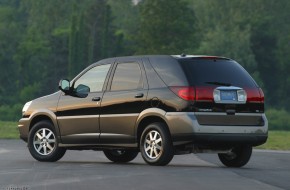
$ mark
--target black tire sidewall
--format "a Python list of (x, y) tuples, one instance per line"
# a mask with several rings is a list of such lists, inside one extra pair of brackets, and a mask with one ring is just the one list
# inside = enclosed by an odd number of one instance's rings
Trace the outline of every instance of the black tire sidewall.
[[(58, 145), (58, 141), (56, 133), (54, 127), (52, 123), (48, 121), (40, 121), (33, 126), (29, 133), (28, 140), (28, 148), (31, 154), (36, 160), (40, 161), (44, 161), (53, 162), (58, 160), (64, 155), (65, 151), (65, 149), (59, 147)], [(33, 139), (35, 134), (38, 130), (43, 129), (43, 128), (50, 129), (53, 133), (55, 137), (56, 142), (55, 143), (55, 148), (52, 153), (51, 153), (48, 155), (42, 155), (37, 152), (34, 147), (33, 143)]]
[[(174, 155), (173, 147), (170, 133), (166, 127), (163, 123), (152, 123), (147, 126), (143, 132), (140, 139), (140, 151), (142, 156), (145, 161), (146, 162), (151, 165), (167, 165), (172, 159)], [(145, 138), (148, 133), (153, 130), (154, 130), (158, 132), (161, 136), (162, 140), (163, 151), (161, 155), (158, 157), (154, 159), (149, 158), (146, 153), (144, 149)]]
[(138, 153), (137, 151), (129, 150), (122, 150), (125, 151), (124, 153), (119, 155), (115, 155), (112, 151), (117, 151), (115, 150), (105, 150), (103, 151), (105, 155), (110, 161), (115, 162), (124, 163), (129, 162), (133, 160), (137, 157)]
[(225, 166), (230, 167), (241, 167), (247, 164), (249, 161), (251, 157), (252, 153), (252, 146), (244, 145), (245, 146), (240, 146), (233, 149), (235, 150), (233, 150), (236, 154), (237, 155), (236, 158), (232, 159), (228, 159), (226, 155), (224, 154), (218, 154), (220, 160)]

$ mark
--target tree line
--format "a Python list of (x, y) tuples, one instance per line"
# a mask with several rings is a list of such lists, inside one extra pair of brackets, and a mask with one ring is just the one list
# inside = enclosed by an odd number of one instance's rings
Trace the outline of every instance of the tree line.
[(286, 0), (218, 0), (141, 0), (137, 1), (127, 0), (48, 0), (0, 0), (0, 120), (15, 120), (19, 118), (21, 113), (21, 108), (25, 102), (37, 97), (57, 91), (58, 79), (65, 78), (71, 79), (85, 67), (99, 60), (107, 57), (143, 54), (205, 54), (229, 57), (236, 60), (246, 68), (264, 90), (267, 107), (290, 111), (290, 77), (288, 73), (290, 69), (290, 1)]

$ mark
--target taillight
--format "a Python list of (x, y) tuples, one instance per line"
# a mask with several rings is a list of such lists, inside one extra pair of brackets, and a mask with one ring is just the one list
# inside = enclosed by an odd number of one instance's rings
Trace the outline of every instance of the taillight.
[(214, 88), (212, 87), (196, 87), (180, 86), (172, 86), (174, 87), (170, 87), (170, 88), (176, 95), (185, 100), (190, 101), (204, 101), (208, 102), (209, 101), (213, 101), (213, 92)]
[(261, 88), (247, 88), (245, 89), (247, 93), (247, 102), (256, 103), (264, 103), (264, 94)]
[(207, 101), (205, 102), (213, 101), (213, 95), (214, 87), (197, 87), (195, 88), (196, 92), (195, 91), (196, 95), (196, 101)]
[(195, 91), (193, 87), (181, 86), (172, 86), (174, 87), (170, 87), (170, 88), (176, 95), (185, 100), (190, 101), (194, 101), (195, 99)]
[(264, 102), (264, 94), (262, 89), (260, 87), (259, 89), (260, 96), (260, 100), (263, 104)]

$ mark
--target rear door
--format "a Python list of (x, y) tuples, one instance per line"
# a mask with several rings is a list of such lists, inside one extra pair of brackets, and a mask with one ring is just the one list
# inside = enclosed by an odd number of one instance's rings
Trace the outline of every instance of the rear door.
[(62, 141), (62, 143), (67, 144), (95, 144), (99, 142), (100, 129), (99, 126), (100, 104), (103, 94), (104, 85), (111, 66), (111, 64), (105, 64), (101, 65), (98, 65), (92, 68), (83, 73), (79, 78), (75, 80), (73, 85), (75, 90), (78, 85), (85, 85), (89, 87), (90, 91), (87, 97), (83, 98), (75, 97), (68, 95), (63, 94), (60, 98), (58, 105), (57, 112), (57, 118), (60, 130)]
[(140, 112), (144, 109), (148, 88), (147, 82), (143, 65), (141, 60), (135, 59), (129, 59), (127, 60), (119, 60), (115, 63), (114, 70), (114, 74), (112, 78), (109, 82), (109, 86), (108, 91), (105, 92), (101, 103), (100, 127), (101, 129), (101, 144), (131, 144), (135, 142), (134, 129), (137, 118)]

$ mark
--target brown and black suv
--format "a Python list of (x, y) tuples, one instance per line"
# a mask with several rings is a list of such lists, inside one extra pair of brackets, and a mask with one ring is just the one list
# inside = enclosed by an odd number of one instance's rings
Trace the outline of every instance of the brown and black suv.
[(23, 108), (23, 116), (19, 123), (20, 138), (27, 142), (30, 153), (36, 159), (40, 161), (56, 161), (62, 158), (66, 150), (102, 150), (108, 159), (114, 162), (128, 162), (134, 159), (139, 151), (147, 163), (151, 165), (167, 165), (176, 154), (211, 152), (217, 153), (222, 163), (229, 167), (242, 167), (251, 159), (252, 147), (265, 143), (268, 135), (268, 124), (264, 111), (264, 96), (261, 89), (243, 67), (233, 60), (224, 57), (208, 56), (175, 56), (157, 55), (155, 56), (142, 56), (120, 57), (105, 59), (93, 64), (84, 70), (71, 81), (61, 80), (59, 84), (59, 92), (27, 102)]

